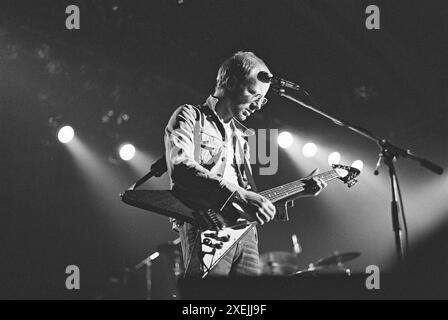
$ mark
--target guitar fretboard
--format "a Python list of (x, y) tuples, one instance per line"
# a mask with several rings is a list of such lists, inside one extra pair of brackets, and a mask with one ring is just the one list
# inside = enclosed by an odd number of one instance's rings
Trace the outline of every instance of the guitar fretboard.
[[(297, 194), (301, 192), (305, 189), (305, 183), (300, 179), (277, 187), (260, 192), (260, 194), (267, 198), (273, 203)], [(334, 169), (314, 176), (320, 178), (324, 181), (327, 182), (339, 177), (338, 173)]]

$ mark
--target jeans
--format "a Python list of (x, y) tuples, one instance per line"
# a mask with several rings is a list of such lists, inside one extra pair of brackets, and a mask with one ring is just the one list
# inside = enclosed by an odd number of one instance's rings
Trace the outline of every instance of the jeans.
[[(254, 227), (231, 249), (209, 273), (210, 276), (257, 276), (261, 272), (259, 259), (257, 229)], [(194, 252), (195, 244), (200, 250), (200, 230), (188, 223), (184, 223), (179, 229), (179, 233), (181, 240), (182, 251), (185, 270), (185, 277), (200, 277), (203, 273), (200, 260), (199, 255)]]

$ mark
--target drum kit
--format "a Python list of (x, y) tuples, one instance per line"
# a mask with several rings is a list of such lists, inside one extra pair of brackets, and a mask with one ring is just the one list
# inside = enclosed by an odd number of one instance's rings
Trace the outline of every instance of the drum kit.
[(284, 251), (277, 251), (273, 252), (270, 252), (260, 255), (260, 261), (263, 275), (274, 275), (299, 277), (306, 276), (316, 276), (324, 274), (343, 274), (350, 276), (352, 271), (344, 265), (345, 262), (353, 260), (361, 255), (359, 252), (351, 252), (341, 253), (335, 252), (331, 255), (309, 264), (308, 268), (304, 269), (300, 269), (298, 254)]

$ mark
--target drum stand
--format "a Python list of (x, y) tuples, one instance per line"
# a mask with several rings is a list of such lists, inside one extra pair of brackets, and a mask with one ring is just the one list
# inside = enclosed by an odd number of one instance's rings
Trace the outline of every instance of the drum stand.
[[(156, 251), (143, 260), (134, 267), (135, 271), (139, 270), (144, 267), (145, 268), (146, 290), (146, 299), (151, 301), (153, 291), (152, 276), (152, 272), (153, 262), (162, 254), (158, 251)], [(173, 259), (173, 272), (175, 277), (176, 283), (181, 275), (182, 274), (181, 261), (180, 257), (176, 254), (174, 254)], [(180, 243), (180, 238), (168, 243), (167, 246), (171, 247), (176, 246)], [(177, 299), (177, 293), (174, 293), (172, 297), (173, 299)]]
[(330, 272), (338, 271), (342, 271), (343, 274), (344, 272), (347, 276), (351, 276), (351, 270), (342, 263), (338, 263), (335, 267), (337, 267), (335, 269), (328, 266), (324, 267), (317, 267), (312, 263), (311, 263), (308, 268), (302, 271), (299, 271), (297, 274), (301, 272), (316, 272), (316, 273), (324, 271)]

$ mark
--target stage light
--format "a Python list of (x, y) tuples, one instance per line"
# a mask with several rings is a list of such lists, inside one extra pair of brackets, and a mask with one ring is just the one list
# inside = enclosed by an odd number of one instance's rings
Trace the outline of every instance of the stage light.
[(74, 129), (70, 126), (63, 126), (58, 132), (58, 139), (61, 143), (65, 143), (64, 144), (69, 142), (73, 139), (74, 135)]
[(277, 139), (278, 143), (281, 148), (287, 148), (291, 146), (293, 142), (293, 137), (290, 132), (285, 131), (280, 133)]
[(308, 143), (307, 143), (303, 146), (302, 151), (303, 155), (308, 158), (315, 156), (317, 152), (317, 147), (314, 143), (310, 142)]
[(328, 158), (328, 162), (330, 166), (333, 164), (339, 164), (341, 159), (341, 156), (339, 152), (333, 152), (329, 154)]
[(122, 160), (128, 161), (132, 159), (135, 155), (136, 149), (135, 151), (135, 147), (131, 144), (125, 144), (120, 147), (119, 154)]
[(358, 169), (358, 170), (362, 171), (363, 167), (363, 161), (361, 160), (355, 160), (352, 164), (351, 166)]

